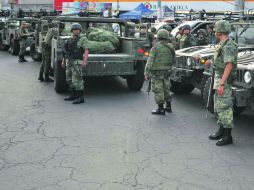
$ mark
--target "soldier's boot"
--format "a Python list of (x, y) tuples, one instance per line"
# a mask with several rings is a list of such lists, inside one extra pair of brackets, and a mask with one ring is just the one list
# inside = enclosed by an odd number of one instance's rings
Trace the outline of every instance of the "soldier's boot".
[(165, 110), (163, 104), (158, 104), (158, 109), (154, 110), (152, 110), (152, 114), (159, 115), (165, 115)]
[(49, 76), (49, 74), (45, 74), (45, 82), (49, 82), (47, 83), (52, 82), (54, 82), (54, 80), (52, 80)]
[(233, 144), (233, 139), (231, 135), (231, 130), (233, 129), (229, 128), (225, 128), (223, 133), (223, 137), (219, 140), (217, 141), (216, 145), (218, 146), (222, 146), (230, 144)]
[(166, 104), (165, 111), (171, 113), (172, 113), (171, 102), (167, 102)]
[(75, 104), (79, 104), (84, 103), (84, 99), (83, 92), (84, 91), (81, 90), (77, 91), (77, 98), (71, 103)]
[(23, 56), (19, 56), (19, 60), (17, 61), (22, 62), (24, 62), (23, 58), (21, 57)]
[(43, 72), (40, 72), (39, 75), (38, 79), (41, 83), (42, 82), (44, 81)]
[(222, 138), (223, 136), (224, 130), (223, 126), (220, 126), (217, 132), (213, 134), (210, 134), (209, 137), (210, 140), (218, 140)]
[(25, 58), (23, 54), (22, 56), (23, 62), (28, 62)]
[(77, 93), (75, 89), (71, 88), (70, 91), (70, 95), (64, 98), (65, 101), (72, 101), (76, 99), (77, 97)]

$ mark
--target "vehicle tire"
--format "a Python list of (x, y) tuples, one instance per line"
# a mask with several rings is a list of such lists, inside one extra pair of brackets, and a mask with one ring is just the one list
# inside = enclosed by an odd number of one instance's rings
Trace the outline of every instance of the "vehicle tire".
[(233, 113), (235, 117), (236, 115), (236, 117), (241, 115), (241, 114), (245, 109), (247, 107), (238, 107), (234, 105), (233, 108)]
[(171, 82), (171, 91), (176, 94), (186, 94), (190, 93), (194, 90), (195, 86), (191, 84), (186, 84), (178, 82), (172, 81)]
[(68, 86), (66, 82), (66, 78), (65, 69), (64, 70), (61, 66), (61, 62), (59, 61), (55, 63), (54, 68), (54, 88), (57, 93), (63, 93), (67, 91), (68, 90)]
[(127, 78), (127, 84), (129, 89), (133, 91), (140, 91), (143, 86), (144, 80), (144, 69), (145, 63), (141, 62), (138, 62), (136, 66), (136, 71), (137, 71), (136, 75), (130, 76)]
[(30, 54), (31, 58), (35, 61), (39, 61), (37, 62), (42, 61), (42, 54), (36, 51), (35, 43), (34, 45), (33, 43), (30, 47)]
[[(208, 77), (206, 81), (203, 89), (202, 98), (205, 106), (207, 106), (208, 97), (211, 83), (211, 77)], [(214, 99), (212, 95), (211, 97), (213, 98), (211, 98), (208, 106), (208, 110), (212, 113), (214, 113)]]
[(9, 49), (9, 46), (4, 44), (3, 45), (2, 37), (0, 37), (0, 50), (4, 50), (5, 51)]
[(12, 38), (10, 42), (12, 42), (10, 44), (10, 48), (12, 55), (18, 55), (20, 50), (19, 41)]

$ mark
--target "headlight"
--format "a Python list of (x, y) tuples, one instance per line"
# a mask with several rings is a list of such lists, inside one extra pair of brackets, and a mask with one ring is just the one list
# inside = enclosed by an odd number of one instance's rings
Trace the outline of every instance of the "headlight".
[(203, 58), (201, 58), (200, 62), (201, 64), (205, 64), (206, 60)]
[(191, 66), (192, 62), (191, 58), (189, 56), (187, 59), (187, 65), (190, 66)]
[(251, 74), (249, 71), (246, 71), (244, 75), (244, 80), (246, 84), (247, 82), (247, 84), (251, 82), (251, 77), (252, 79)]

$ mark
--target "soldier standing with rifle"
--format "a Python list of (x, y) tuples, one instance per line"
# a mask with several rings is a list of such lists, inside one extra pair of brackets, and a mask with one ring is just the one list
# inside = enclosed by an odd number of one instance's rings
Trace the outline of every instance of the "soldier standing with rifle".
[(220, 41), (219, 45), (216, 49), (214, 56), (214, 82), (213, 89), (215, 90), (214, 97), (214, 108), (218, 118), (219, 129), (216, 133), (209, 136), (209, 139), (214, 140), (218, 140), (216, 144), (217, 146), (221, 146), (234, 143), (232, 137), (231, 132), (233, 125), (233, 112), (232, 92), (231, 87), (236, 77), (237, 59), (237, 51), (238, 53), (237, 45), (229, 38), (229, 34), (231, 31), (231, 26), (229, 22), (224, 20), (216, 21), (215, 27), (216, 37)]
[[(42, 60), (40, 69), (39, 76), (38, 80), (48, 82), (53, 82), (52, 78), (51, 80), (49, 76), (49, 75), (51, 68), (51, 43), (53, 36), (53, 28), (50, 28), (47, 33), (44, 41), (42, 45)], [(59, 26), (59, 33), (61, 33), (62, 32), (64, 28), (64, 24), (62, 23), (60, 23)], [(44, 80), (43, 73), (45, 77), (45, 79)]]
[(62, 63), (62, 67), (66, 67), (66, 80), (69, 87), (71, 94), (63, 100), (68, 101), (73, 101), (72, 104), (77, 104), (84, 103), (83, 90), (84, 92), (84, 85), (82, 75), (82, 67), (86, 67), (87, 66), (87, 62), (89, 51), (89, 47), (88, 40), (85, 36), (81, 36), (82, 26), (78, 23), (73, 23), (71, 27), (71, 31), (73, 34), (73, 36), (67, 40), (67, 41), (64, 48), (64, 57)]
[(24, 57), (26, 51), (27, 43), (27, 37), (33, 34), (34, 33), (28, 33), (27, 27), (29, 26), (27, 25), (26, 21), (22, 21), (21, 24), (21, 26), (19, 34), (19, 39), (20, 37), (19, 42), (20, 47), (19, 56), (19, 60), (17, 61), (22, 62), (27, 62), (27, 61)]
[[(150, 54), (146, 64), (145, 71), (145, 79), (147, 80), (151, 79), (151, 88), (155, 95), (155, 100), (158, 105), (158, 109), (152, 111), (152, 114), (161, 115), (165, 115), (165, 111), (170, 112), (168, 113), (172, 112), (171, 106), (171, 102), (172, 98), (170, 94), (170, 83), (169, 76), (170, 78), (172, 64), (175, 58), (175, 51), (173, 47), (170, 43), (168, 43), (169, 38), (169, 34), (167, 30), (163, 29), (159, 30), (157, 35), (158, 41), (152, 48), (150, 52)], [(164, 109), (164, 103), (166, 103), (166, 107)]]

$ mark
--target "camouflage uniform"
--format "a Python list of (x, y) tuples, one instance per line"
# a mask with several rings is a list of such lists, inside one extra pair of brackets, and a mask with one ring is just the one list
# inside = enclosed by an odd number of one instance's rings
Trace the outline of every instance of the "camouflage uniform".
[(219, 43), (219, 45), (216, 50), (215, 52), (214, 59), (215, 73), (214, 84), (214, 88), (216, 91), (218, 87), (221, 79), (224, 72), (225, 67), (228, 62), (232, 62), (234, 67), (228, 80), (224, 85), (224, 92), (222, 96), (218, 96), (217, 92), (214, 95), (214, 109), (218, 116), (218, 124), (223, 126), (225, 128), (232, 128), (233, 126), (233, 113), (232, 108), (233, 104), (232, 99), (232, 92), (231, 88), (233, 83), (234, 77), (236, 75), (237, 59), (237, 45), (230, 39), (227, 40), (227, 41)]
[(45, 39), (43, 43), (42, 50), (42, 61), (40, 69), (40, 75), (44, 73), (46, 81), (47, 80), (49, 80), (49, 74), (51, 67), (51, 43), (53, 36), (53, 30), (54, 29), (50, 28), (47, 33)]
[[(27, 43), (27, 36), (24, 35), (28, 34), (28, 30), (24, 27), (21, 27), (19, 33), (20, 38), (19, 43), (20, 46), (19, 57), (20, 62), (22, 62), (26, 61), (24, 57), (26, 51)], [(27, 24), (24, 22), (22, 22), (22, 24)]]
[[(214, 109), (217, 114), (218, 119), (217, 121), (220, 127), (218, 131), (214, 134), (208, 136), (212, 140), (218, 140), (216, 144), (217, 146), (221, 146), (234, 143), (231, 134), (231, 130), (233, 126), (233, 113), (232, 90), (232, 86), (234, 81), (236, 77), (237, 69), (237, 55), (238, 51), (237, 46), (228, 35), (231, 30), (231, 26), (229, 22), (224, 20), (220, 20), (215, 23), (215, 29), (216, 33), (218, 33), (227, 37), (225, 41), (221, 41), (214, 54), (214, 84), (213, 89), (215, 90), (214, 99)], [(225, 70), (229, 71), (229, 67), (226, 65), (230, 63), (232, 63), (232, 69), (226, 81), (221, 81), (224, 74)], [(218, 91), (223, 92), (221, 96), (218, 95)], [(220, 83), (223, 82), (224, 84)]]
[(207, 41), (208, 39), (208, 44), (216, 44), (217, 40), (216, 39), (215, 33), (213, 32), (208, 32)]
[(151, 47), (153, 46), (154, 36), (155, 35), (151, 32), (148, 32), (147, 35), (147, 40)]
[(77, 40), (77, 47), (75, 48), (81, 49), (80, 54), (81, 52), (81, 56), (79, 59), (75, 58), (71, 58), (73, 53), (71, 49), (71, 53), (69, 47), (66, 49), (69, 55), (67, 58), (66, 65), (66, 81), (70, 88), (74, 88), (77, 91), (83, 91), (84, 89), (84, 84), (81, 73), (82, 73), (81, 66), (84, 49), (89, 49), (89, 45), (88, 40), (85, 36), (78, 37), (74, 36), (67, 40), (69, 41), (66, 43), (71, 43), (72, 40)]
[[(196, 45), (199, 46), (203, 46), (208, 44), (207, 35), (205, 30), (204, 29), (200, 29), (197, 33), (197, 41)], [(201, 34), (204, 36), (202, 37), (198, 36)]]
[[(172, 99), (170, 93), (170, 83), (169, 76), (170, 78), (172, 64), (175, 57), (175, 51), (172, 45), (168, 43), (165, 41), (161, 41), (160, 34), (161, 32), (165, 32), (166, 31), (167, 37), (168, 39), (168, 32), (164, 29), (161, 29), (158, 33), (158, 37), (159, 41), (154, 45), (150, 52), (149, 57), (146, 64), (145, 71), (145, 75), (152, 79), (151, 80), (151, 88), (155, 95), (155, 101), (159, 106), (157, 112), (160, 108), (164, 110), (160, 113), (165, 113), (163, 106), (164, 103), (167, 103), (169, 105), (165, 107), (167, 108), (170, 104), (170, 109), (171, 111), (171, 101)], [(157, 114), (161, 114), (159, 113), (154, 113), (155, 111), (151, 113)]]
[(196, 41), (193, 35), (191, 34), (187, 34), (189, 35), (184, 34), (179, 40), (179, 49), (181, 49), (194, 46), (196, 45)]

